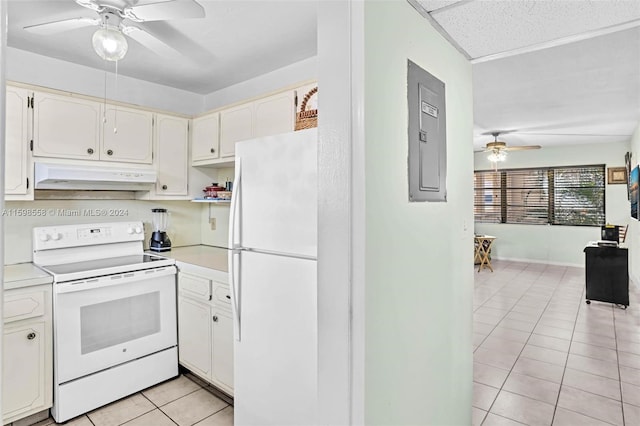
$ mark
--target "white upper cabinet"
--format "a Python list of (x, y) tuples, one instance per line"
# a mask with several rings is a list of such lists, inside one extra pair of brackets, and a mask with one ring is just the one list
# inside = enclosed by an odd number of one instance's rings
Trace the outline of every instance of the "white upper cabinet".
[(294, 91), (288, 91), (258, 100), (253, 103), (254, 110), (253, 137), (260, 137), (273, 135), (294, 131), (295, 116)]
[(145, 110), (103, 103), (72, 96), (42, 92), (35, 92), (34, 97), (33, 112), (34, 116), (33, 155), (37, 157), (49, 157), (148, 164), (152, 164), (153, 130), (153, 114)]
[(184, 118), (161, 114), (157, 114), (155, 128), (157, 181), (155, 191), (155, 198), (162, 198), (158, 196), (186, 196), (188, 192), (188, 134), (189, 130), (188, 126), (189, 120)]
[(143, 163), (152, 164), (153, 118), (153, 114), (148, 111), (112, 105), (106, 105), (106, 121), (103, 125), (103, 131), (102, 146), (100, 156), (101, 160), (109, 161)]
[(192, 162), (196, 163), (202, 161), (218, 159), (220, 155), (219, 138), (219, 113), (214, 113), (192, 119)]
[(37, 156), (80, 159), (99, 159), (99, 151), (101, 127), (101, 105), (97, 102), (69, 96), (65, 96), (43, 92), (35, 92), (34, 97), (33, 155)]
[(29, 181), (31, 167), (29, 151), (29, 105), (30, 98), (28, 89), (7, 86), (6, 93), (6, 127), (5, 176), (5, 194), (8, 199), (33, 199), (32, 182)]
[(235, 153), (235, 143), (239, 141), (250, 139), (253, 137), (253, 103), (247, 103), (220, 112), (220, 157), (225, 158), (234, 157)]

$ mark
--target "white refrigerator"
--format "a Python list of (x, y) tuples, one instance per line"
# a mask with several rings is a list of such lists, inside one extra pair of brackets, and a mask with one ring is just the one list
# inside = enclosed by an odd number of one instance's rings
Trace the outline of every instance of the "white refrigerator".
[(235, 180), (230, 212), (229, 269), (234, 321), (234, 425), (315, 425), (317, 417), (317, 152), (317, 130), (311, 129), (236, 143)]

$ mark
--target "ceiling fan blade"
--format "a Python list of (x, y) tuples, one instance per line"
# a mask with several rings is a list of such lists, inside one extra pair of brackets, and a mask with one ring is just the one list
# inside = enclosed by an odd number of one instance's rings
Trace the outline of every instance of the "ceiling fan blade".
[(539, 149), (542, 147), (539, 145), (531, 145), (527, 146), (513, 146), (504, 148), (505, 150), (510, 151), (528, 150), (532, 150)]
[(24, 30), (41, 35), (49, 35), (84, 27), (100, 25), (100, 19), (84, 18), (73, 18), (69, 19), (32, 25), (24, 27)]
[(508, 130), (492, 130), (479, 134), (482, 136), (493, 136), (497, 134), (498, 136), (501, 135), (513, 133), (518, 131), (514, 129), (510, 129)]
[(146, 31), (140, 28), (132, 26), (122, 26), (123, 33), (150, 50), (160, 56), (175, 56), (180, 53), (169, 45), (160, 40)]
[(75, 2), (79, 5), (95, 11), (100, 12), (103, 10), (103, 7), (98, 4), (93, 0), (75, 0)]
[(203, 7), (194, 0), (170, 0), (160, 2), (124, 8), (124, 15), (129, 19), (136, 22), (141, 22), (176, 19), (199, 18), (205, 17), (205, 11)]

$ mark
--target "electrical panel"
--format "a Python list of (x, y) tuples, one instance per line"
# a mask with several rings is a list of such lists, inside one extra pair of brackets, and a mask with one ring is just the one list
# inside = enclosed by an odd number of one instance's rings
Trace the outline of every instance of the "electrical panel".
[(408, 164), (409, 202), (434, 201), (446, 201), (446, 119), (445, 96), (445, 84), (408, 59), (407, 87), (408, 103)]

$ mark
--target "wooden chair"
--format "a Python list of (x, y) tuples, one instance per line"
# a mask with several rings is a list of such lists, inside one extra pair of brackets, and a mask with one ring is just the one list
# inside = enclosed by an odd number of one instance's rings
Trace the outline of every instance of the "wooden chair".
[(626, 239), (626, 236), (628, 228), (628, 223), (627, 225), (623, 227), (621, 225), (619, 228), (619, 243), (624, 243)]

